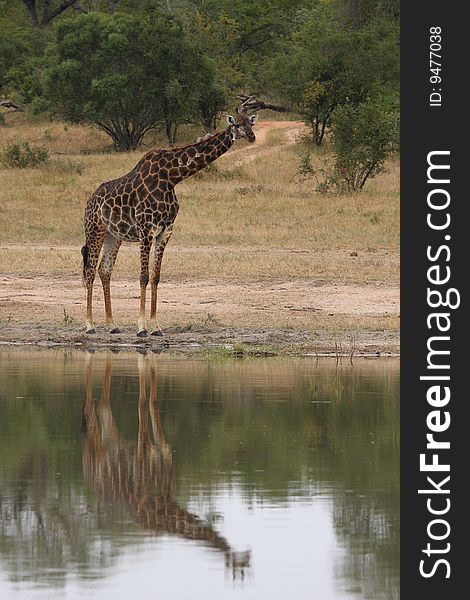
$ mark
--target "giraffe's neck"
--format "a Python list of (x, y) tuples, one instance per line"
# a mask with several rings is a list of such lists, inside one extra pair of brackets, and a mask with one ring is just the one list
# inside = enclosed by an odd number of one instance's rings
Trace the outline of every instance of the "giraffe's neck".
[(164, 156), (167, 160), (159, 172), (159, 178), (168, 178), (168, 182), (172, 186), (196, 173), (221, 156), (230, 149), (234, 142), (234, 138), (231, 126), (211, 137), (196, 144), (165, 152)]

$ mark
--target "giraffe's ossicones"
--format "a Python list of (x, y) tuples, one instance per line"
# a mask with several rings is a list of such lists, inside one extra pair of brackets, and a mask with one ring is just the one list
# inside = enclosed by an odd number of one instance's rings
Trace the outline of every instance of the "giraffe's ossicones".
[[(252, 128), (257, 119), (256, 115), (248, 116), (242, 107), (234, 118), (229, 115), (227, 128), (195, 144), (173, 149), (159, 149), (148, 152), (129, 173), (121, 177), (101, 184), (88, 200), (85, 209), (85, 245), (82, 249), (83, 263), (83, 277), (87, 292), (86, 333), (95, 333), (92, 314), (92, 303), (93, 285), (97, 268), (102, 282), (105, 303), (106, 323), (112, 334), (120, 331), (114, 321), (111, 307), (110, 280), (119, 249), (123, 241), (140, 242), (140, 306), (137, 335), (142, 337), (148, 335), (145, 314), (147, 284), (151, 283), (151, 299), (150, 318), (152, 335), (163, 335), (156, 321), (157, 293), (163, 254), (172, 233), (172, 227), (180, 208), (173, 188), (182, 180), (196, 173), (228, 151), (236, 139), (243, 138), (253, 143), (256, 139)], [(151, 273), (149, 267), (152, 244), (154, 257)]]

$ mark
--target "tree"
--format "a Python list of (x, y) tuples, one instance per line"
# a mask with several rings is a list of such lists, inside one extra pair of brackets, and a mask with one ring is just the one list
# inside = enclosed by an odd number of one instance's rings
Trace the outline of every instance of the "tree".
[(7, 74), (7, 85), (16, 99), (23, 105), (27, 107), (28, 111), (34, 114), (44, 113), (48, 111), (49, 105), (43, 94), (43, 76), (44, 62), (43, 58), (33, 56), (25, 59), (23, 64), (12, 67)]
[(284, 39), (288, 34), (292, 19), (297, 9), (305, 0), (219, 0), (186, 0), (185, 5), (187, 9), (182, 12), (186, 30), (190, 33), (192, 39), (204, 53), (216, 63), (218, 72), (223, 75), (223, 86), (234, 94), (243, 89), (251, 89), (264, 94), (270, 91), (265, 85), (264, 75), (267, 61), (275, 50), (279, 39)]
[(398, 22), (400, 13), (400, 4), (399, 0), (333, 0), (334, 9), (339, 20), (346, 28), (353, 29), (359, 29), (368, 23), (376, 19), (385, 19)]
[(27, 58), (33, 54), (35, 45), (33, 36), (30, 31), (25, 31), (10, 21), (2, 19), (0, 26), (2, 33), (0, 37), (0, 93), (7, 93), (8, 73), (10, 69), (18, 66), (22, 66)]
[(70, 119), (94, 123), (111, 137), (118, 150), (136, 149), (147, 132), (160, 125), (165, 125), (169, 143), (174, 145), (178, 124), (195, 119), (201, 87), (201, 72), (210, 67), (186, 39), (181, 24), (175, 19), (161, 15), (151, 18), (119, 14), (111, 16), (92, 13), (58, 25), (56, 41), (47, 51), (46, 88), (48, 97), (59, 112)]
[(228, 100), (229, 94), (228, 86), (224, 83), (223, 79), (217, 70), (215, 63), (209, 59), (205, 59), (208, 63), (208, 67), (199, 71), (200, 75), (199, 80), (200, 93), (198, 97), (197, 113), (197, 117), (206, 133), (216, 129), (221, 112), (226, 108)]
[(388, 86), (397, 89), (399, 81), (399, 50), (398, 25), (390, 21), (375, 21), (358, 31), (346, 31), (339, 29), (328, 8), (322, 7), (312, 12), (309, 18), (304, 21), (293, 35), (289, 61), (285, 60), (287, 45), (271, 63), (271, 77), (277, 84), (278, 91), (296, 106), (303, 115), (306, 123), (310, 128), (315, 145), (321, 145), (327, 128), (331, 123), (333, 113), (337, 107), (345, 103), (361, 103), (378, 87)]
[(22, 0), (30, 16), (31, 22), (34, 27), (46, 27), (53, 20), (69, 8), (73, 7), (79, 10), (83, 10), (77, 0), (63, 0), (57, 3), (54, 3), (50, 0), (44, 0), (40, 3), (36, 0)]
[(373, 177), (382, 171), (385, 160), (390, 154), (398, 150), (399, 144), (399, 134), (398, 101), (397, 97), (384, 97), (367, 100), (357, 105), (349, 104), (338, 107), (334, 114), (333, 143), (333, 151), (335, 158), (335, 182), (349, 191), (360, 191), (368, 179)]
[(6, 98), (24, 107), (29, 103), (34, 95), (40, 93), (37, 75), (38, 73), (37, 66), (44, 49), (46, 38), (41, 32), (35, 29), (22, 27), (6, 18), (1, 18), (0, 23), (0, 29), (2, 33), (0, 37), (0, 98)]
[(169, 47), (167, 53), (168, 80), (161, 91), (162, 111), (166, 135), (170, 145), (175, 145), (178, 128), (182, 123), (196, 123), (209, 124), (209, 129), (214, 128), (221, 110), (225, 107), (227, 98), (222, 88), (217, 85), (218, 77), (215, 64), (204, 56), (202, 52), (192, 45), (185, 41), (182, 32), (176, 47), (175, 40), (168, 40)]

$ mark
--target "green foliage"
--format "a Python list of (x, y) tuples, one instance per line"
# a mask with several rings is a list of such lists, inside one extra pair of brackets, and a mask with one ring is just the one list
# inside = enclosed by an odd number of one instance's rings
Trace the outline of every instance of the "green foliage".
[[(50, 2), (49, 20), (44, 27), (33, 26), (32, 14), (24, 2), (4, 1), (0, 21), (0, 94), (18, 102), (33, 114), (58, 115), (71, 120), (94, 123), (109, 134), (118, 149), (124, 150), (138, 147), (145, 133), (155, 128), (165, 129), (169, 144), (175, 144), (179, 127), (187, 123), (199, 123), (206, 132), (215, 128), (223, 111), (233, 102), (240, 91), (253, 92), (274, 102), (287, 104), (300, 113), (310, 130), (313, 143), (320, 146), (332, 128), (336, 108), (345, 105), (359, 105), (380, 92), (390, 96), (399, 92), (399, 0), (218, 0), (143, 0), (81, 0), (80, 5), (88, 14), (69, 8), (56, 15), (53, 10), (61, 3)], [(35, 2), (38, 25), (44, 17), (40, 2)]]
[(310, 177), (314, 175), (315, 171), (312, 165), (311, 161), (312, 157), (309, 149), (307, 149), (300, 154), (298, 166), (297, 170), (297, 174), (301, 179)]
[(50, 109), (50, 105), (44, 95), (43, 75), (45, 64), (44, 57), (31, 56), (25, 59), (24, 63), (20, 66), (12, 67), (8, 72), (7, 78), (9, 90), (12, 90), (12, 96), (20, 102), (22, 106), (27, 106), (29, 112), (35, 115), (45, 113)]
[(277, 87), (281, 94), (299, 109), (312, 133), (312, 139), (316, 145), (322, 144), (327, 129), (331, 124), (332, 116), (335, 109), (342, 104), (363, 102), (376, 88), (397, 90), (399, 82), (399, 55), (398, 24), (387, 21), (375, 21), (358, 31), (347, 31), (339, 29), (331, 13), (331, 7), (326, 5), (312, 12), (309, 18), (304, 21), (294, 33), (292, 41), (286, 42), (286, 51), (290, 54), (288, 62), (284, 56), (275, 57), (270, 67), (272, 78), (277, 81)]
[(17, 87), (14, 82), (19, 78), (19, 72), (25, 77), (29, 71), (28, 62), (34, 57), (40, 55), (43, 51), (45, 38), (41, 33), (31, 29), (20, 26), (15, 22), (4, 17), (0, 19), (0, 95), (21, 101), (24, 99), (21, 93), (17, 93)]
[(400, 0), (333, 0), (333, 4), (337, 13), (340, 22), (347, 28), (360, 28), (372, 21), (378, 18), (383, 18), (398, 21), (400, 14)]
[(31, 146), (26, 142), (21, 144), (11, 144), (5, 147), (1, 156), (1, 161), (4, 166), (8, 168), (33, 168), (41, 166), (48, 163), (49, 159), (49, 155), (47, 149), (40, 147)]
[(111, 136), (118, 149), (125, 150), (137, 148), (145, 134), (159, 125), (165, 125), (170, 145), (175, 142), (177, 127), (182, 123), (190, 121), (197, 115), (202, 83), (212, 67), (189, 43), (179, 22), (174, 19), (161, 16), (152, 20), (123, 14), (110, 16), (91, 13), (58, 25), (55, 43), (48, 48), (46, 78), (47, 96), (61, 114), (73, 120), (93, 122)]
[(288, 34), (292, 19), (298, 9), (304, 2), (300, 0), (224, 0), (211, 0), (204, 2), (194, 0), (187, 3), (189, 9), (182, 12), (186, 27), (195, 43), (212, 59), (216, 62), (218, 71), (222, 74), (224, 81), (235, 94), (244, 89), (254, 89), (265, 92), (264, 73), (269, 56), (277, 50), (278, 40), (285, 38)]
[(333, 149), (335, 158), (335, 175), (331, 182), (350, 191), (358, 191), (362, 189), (366, 181), (383, 171), (385, 159), (399, 148), (399, 127), (398, 112), (390, 108), (391, 102), (380, 99), (376, 100), (371, 99), (357, 105), (349, 104), (337, 108), (334, 114)]
[(207, 68), (201, 70), (199, 77), (199, 83), (200, 91), (196, 111), (199, 120), (205, 131), (215, 130), (217, 126), (221, 113), (226, 108), (229, 95), (229, 90), (217, 68), (216, 62), (211, 59), (207, 59)]

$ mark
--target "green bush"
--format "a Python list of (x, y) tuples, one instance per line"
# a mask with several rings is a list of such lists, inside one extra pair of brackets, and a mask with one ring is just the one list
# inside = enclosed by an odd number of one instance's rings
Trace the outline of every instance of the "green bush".
[(298, 178), (303, 179), (309, 178), (314, 175), (315, 171), (311, 161), (312, 157), (310, 150), (307, 148), (300, 154), (299, 159), (297, 170), (297, 174)]
[(4, 166), (10, 168), (31, 168), (38, 167), (49, 162), (49, 156), (48, 151), (44, 148), (31, 146), (26, 142), (21, 144), (9, 144), (3, 151), (1, 157), (1, 161)]
[(398, 112), (395, 108), (393, 101), (381, 99), (370, 99), (357, 105), (348, 104), (338, 107), (333, 114), (333, 140), (334, 168), (335, 173), (330, 179), (330, 184), (349, 191), (358, 191), (362, 189), (366, 181), (384, 170), (384, 162), (390, 155), (398, 150), (399, 144), (399, 121)]

